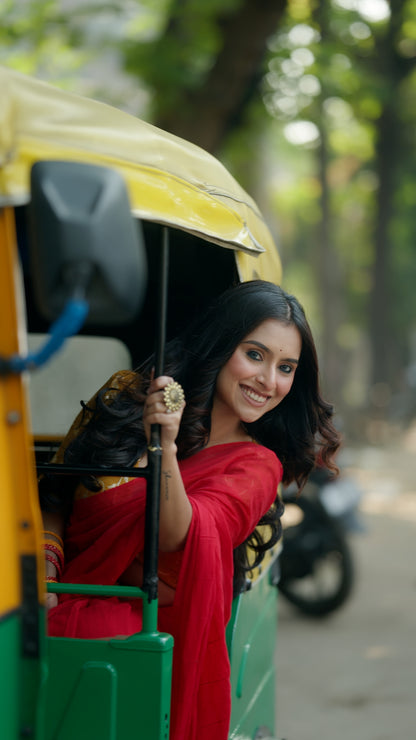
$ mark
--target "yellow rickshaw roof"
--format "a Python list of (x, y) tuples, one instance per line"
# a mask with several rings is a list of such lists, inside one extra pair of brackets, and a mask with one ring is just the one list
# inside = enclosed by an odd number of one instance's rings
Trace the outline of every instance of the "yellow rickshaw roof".
[(132, 211), (138, 217), (182, 229), (215, 243), (254, 255), (266, 253), (260, 261), (272, 269), (271, 280), (280, 278), (280, 262), (273, 239), (256, 204), (218, 160), (201, 148), (108, 105), (60, 90), (51, 85), (0, 66), (0, 84), (2, 103), (0, 113), (0, 203), (21, 203), (29, 200), (29, 179), (31, 166), (35, 161), (49, 159), (84, 161), (113, 167), (121, 173), (128, 187)]

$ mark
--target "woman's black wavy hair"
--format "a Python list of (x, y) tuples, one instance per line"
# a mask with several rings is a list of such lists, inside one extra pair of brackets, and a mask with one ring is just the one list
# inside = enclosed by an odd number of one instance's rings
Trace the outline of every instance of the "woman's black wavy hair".
[[(278, 406), (255, 422), (244, 424), (247, 433), (257, 441), (275, 452), (284, 466), (283, 483), (295, 481), (301, 489), (319, 457), (322, 463), (335, 470), (333, 458), (340, 443), (339, 435), (332, 423), (333, 408), (320, 395), (317, 355), (311, 331), (302, 307), (296, 298), (271, 282), (254, 280), (239, 284), (227, 290), (201, 315), (197, 316), (181, 334), (167, 345), (165, 374), (173, 377), (184, 387), (186, 404), (177, 441), (179, 460), (192, 455), (207, 444), (210, 432), (210, 418), (217, 376), (241, 341), (265, 320), (274, 319), (297, 328), (302, 340), (301, 355), (290, 392)], [(104, 401), (109, 388), (99, 394), (90, 421), (65, 451), (65, 462), (133, 465), (145, 449), (146, 443), (142, 419), (143, 404), (155, 361), (151, 357), (138, 369), (136, 381), (128, 385), (109, 402)], [(257, 528), (248, 542), (255, 554), (254, 564), (247, 565), (245, 546), (240, 546), (235, 553), (235, 590), (239, 589), (245, 578), (245, 572), (260, 563), (266, 550), (277, 542), (281, 534), (280, 520), (282, 505), (277, 496), (275, 504), (260, 522), (269, 526), (270, 537), (266, 540)]]

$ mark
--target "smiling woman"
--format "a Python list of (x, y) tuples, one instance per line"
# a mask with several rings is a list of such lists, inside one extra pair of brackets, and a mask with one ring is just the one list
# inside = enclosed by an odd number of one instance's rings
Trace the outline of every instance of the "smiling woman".
[[(227, 740), (230, 712), (229, 663), (225, 630), (230, 617), (232, 599), (247, 575), (280, 537), (282, 505), (277, 494), (279, 481), (304, 483), (318, 456), (329, 467), (340, 442), (332, 423), (332, 407), (320, 395), (315, 345), (304, 312), (297, 300), (272, 283), (256, 280), (231, 287), (200, 315), (166, 348), (166, 375), (153, 378), (154, 358), (149, 358), (137, 372), (119, 373), (84, 408), (57, 456), (69, 463), (134, 466), (146, 464), (152, 424), (161, 425), (160, 445), (162, 480), (160, 500), (159, 577), (161, 583), (159, 621), (161, 630), (174, 636), (172, 715), (172, 740)], [(104, 478), (70, 480), (67, 486), (49, 477), (40, 488), (46, 528), (64, 536), (65, 560), (61, 579), (69, 582), (141, 585), (145, 488), (143, 480), (135, 478), (108, 487)], [(49, 633), (56, 636), (98, 638), (132, 635), (140, 630), (142, 618), (141, 602), (64, 594), (49, 612)], [(185, 401), (179, 392), (176, 404), (166, 406), (166, 388), (174, 381), (183, 389)], [(56, 529), (57, 518), (65, 509), (69, 518), (65, 533)], [(253, 547), (255, 561), (248, 564), (246, 542)], [(256, 529), (258, 524), (269, 524), (265, 535)]]
[(215, 439), (216, 429), (228, 425), (228, 433), (232, 436), (241, 434), (241, 422), (246, 423), (254, 422), (267, 412), (275, 408), (289, 392), (293, 383), (295, 370), (299, 362), (302, 341), (298, 329), (292, 325), (287, 325), (275, 319), (267, 319), (257, 327), (238, 345), (230, 359), (220, 372), (217, 381), (212, 412), (210, 442)]

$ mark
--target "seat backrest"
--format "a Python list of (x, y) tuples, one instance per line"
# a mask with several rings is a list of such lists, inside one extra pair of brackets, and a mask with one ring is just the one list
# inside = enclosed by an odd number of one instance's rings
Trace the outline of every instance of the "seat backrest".
[[(132, 364), (130, 354), (126, 346), (115, 337), (77, 336), (69, 339), (59, 353), (54, 357), (53, 361), (30, 374), (29, 383), (29, 393), (33, 432), (35, 440), (59, 440), (63, 438), (80, 409), (80, 401), (88, 401), (113, 373), (119, 370), (130, 369)], [(32, 352), (37, 349), (45, 342), (47, 335), (41, 334), (29, 334), (29, 351)]]

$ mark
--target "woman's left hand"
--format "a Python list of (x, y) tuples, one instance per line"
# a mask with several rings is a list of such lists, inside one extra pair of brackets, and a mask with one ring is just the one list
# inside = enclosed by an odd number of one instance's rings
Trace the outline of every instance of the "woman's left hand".
[(159, 376), (151, 381), (147, 398), (144, 405), (143, 418), (146, 436), (149, 444), (150, 438), (150, 429), (152, 424), (158, 424), (161, 428), (161, 443), (162, 449), (166, 450), (174, 444), (178, 434), (183, 412), (185, 405), (185, 400), (177, 411), (169, 411), (164, 400), (164, 389), (170, 383), (174, 382), (174, 378), (167, 376)]

